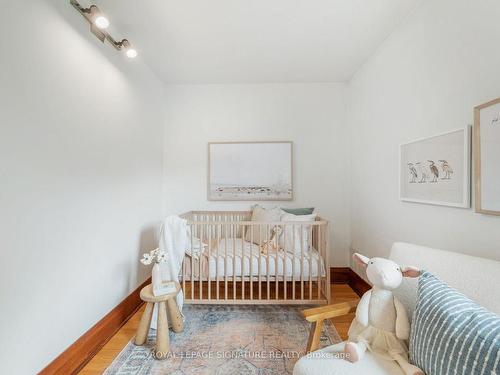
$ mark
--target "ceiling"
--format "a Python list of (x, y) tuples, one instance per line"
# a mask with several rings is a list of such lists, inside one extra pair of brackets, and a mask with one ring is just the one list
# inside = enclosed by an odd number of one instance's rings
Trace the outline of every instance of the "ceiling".
[(165, 83), (251, 83), (274, 82), (346, 82), (395, 28), (405, 15), (421, 0), (155, 0), (95, 0), (96, 4), (105, 12), (112, 24), (111, 32), (118, 38), (128, 37), (139, 52), (140, 56)]

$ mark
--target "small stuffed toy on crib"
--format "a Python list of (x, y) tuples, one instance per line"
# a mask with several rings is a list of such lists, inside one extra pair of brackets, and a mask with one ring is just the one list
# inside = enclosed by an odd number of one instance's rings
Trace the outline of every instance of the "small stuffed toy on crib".
[(282, 228), (278, 226), (276, 226), (272, 228), (271, 233), (269, 240), (263, 242), (260, 246), (260, 250), (261, 254), (267, 255), (268, 253), (272, 252), (276, 253), (277, 251), (281, 250), (277, 243), (277, 241), (275, 241), (275, 238), (280, 236), (282, 232)]
[(357, 253), (353, 255), (355, 262), (365, 268), (368, 279), (373, 284), (373, 288), (365, 293), (358, 304), (355, 317), (349, 330), (349, 338), (344, 350), (347, 360), (354, 362), (362, 359), (366, 350), (386, 359), (396, 361), (406, 375), (424, 375), (424, 371), (409, 363), (407, 342), (409, 338), (410, 326), (406, 310), (400, 301), (393, 295), (392, 291), (400, 286), (403, 277), (419, 277), (421, 272), (416, 267), (402, 267), (390, 260), (382, 258), (374, 258), (370, 259)]

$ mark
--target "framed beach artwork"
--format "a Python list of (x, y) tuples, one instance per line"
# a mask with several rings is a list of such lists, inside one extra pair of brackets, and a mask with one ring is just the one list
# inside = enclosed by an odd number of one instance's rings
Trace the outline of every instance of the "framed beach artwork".
[(208, 144), (208, 200), (249, 200), (253, 201), (264, 200), (293, 200), (293, 142), (212, 142)]
[(467, 127), (400, 145), (400, 199), (404, 201), (465, 208), (470, 208), (470, 160), (471, 128)]
[(475, 107), (475, 132), (474, 130), (475, 140), (474, 155), (475, 161), (475, 185), (476, 183), (475, 206), (476, 212), (494, 215), (500, 215), (500, 98)]

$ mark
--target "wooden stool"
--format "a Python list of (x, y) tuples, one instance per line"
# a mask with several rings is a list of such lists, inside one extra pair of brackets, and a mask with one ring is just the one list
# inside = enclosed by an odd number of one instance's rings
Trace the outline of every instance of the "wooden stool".
[(157, 338), (156, 339), (156, 350), (155, 355), (157, 359), (165, 359), (169, 350), (169, 332), (168, 327), (167, 306), (172, 322), (172, 328), (174, 332), (181, 332), (183, 329), (183, 320), (176, 302), (176, 297), (181, 288), (178, 282), (176, 285), (176, 291), (162, 296), (154, 296), (152, 292), (152, 284), (145, 286), (140, 293), (140, 298), (147, 303), (142, 317), (140, 323), (135, 340), (135, 345), (143, 345), (146, 341), (150, 327), (153, 311), (154, 304), (158, 302)]

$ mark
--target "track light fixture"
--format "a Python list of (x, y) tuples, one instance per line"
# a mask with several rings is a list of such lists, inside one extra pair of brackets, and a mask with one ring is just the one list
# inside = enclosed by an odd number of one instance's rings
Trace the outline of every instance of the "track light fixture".
[(70, 0), (70, 4), (89, 22), (91, 32), (103, 43), (107, 40), (114, 48), (120, 51), (125, 51), (126, 56), (130, 58), (135, 58), (138, 53), (127, 39), (120, 41), (115, 40), (106, 30), (109, 27), (110, 23), (108, 19), (95, 4), (87, 8), (82, 7), (76, 0)]
[(127, 56), (127, 57), (131, 58), (135, 58), (137, 55), (137, 51), (132, 47), (130, 43), (127, 39), (123, 39), (122, 41), (117, 43), (120, 47), (119, 49), (124, 49)]

